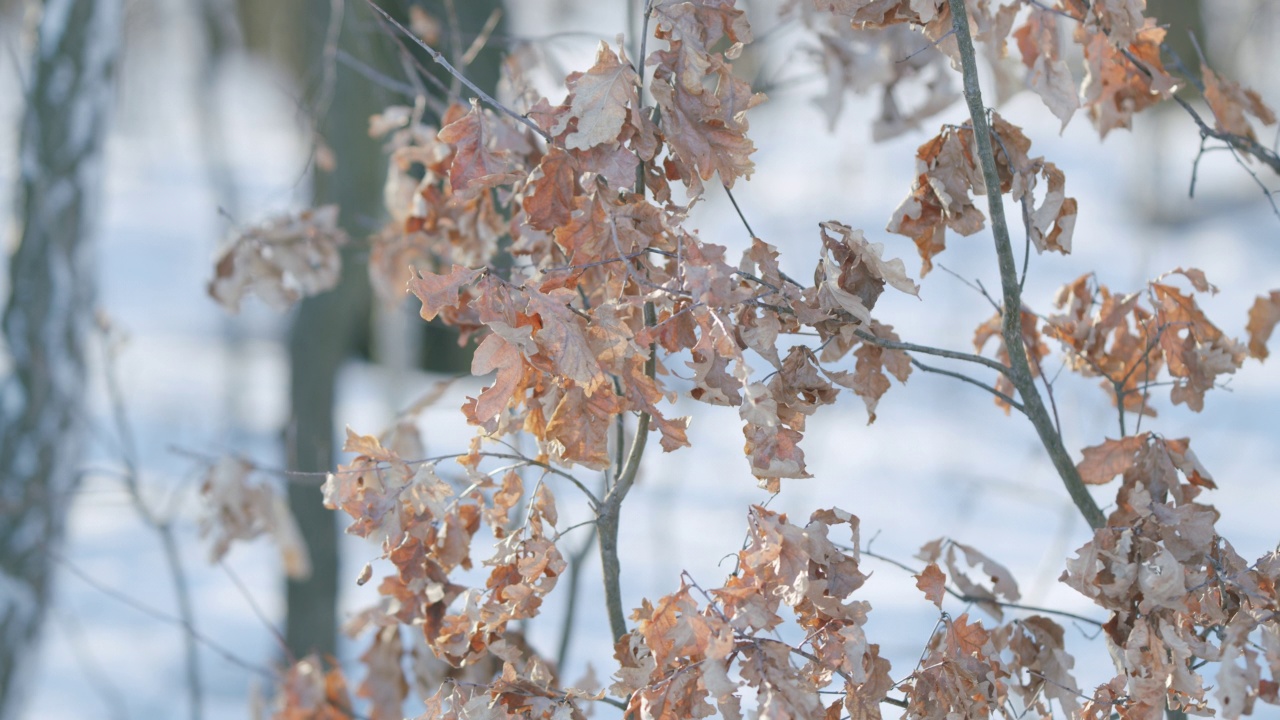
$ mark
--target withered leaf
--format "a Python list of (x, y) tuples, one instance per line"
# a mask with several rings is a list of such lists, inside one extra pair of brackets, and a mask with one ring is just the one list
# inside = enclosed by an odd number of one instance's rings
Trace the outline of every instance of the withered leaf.
[(443, 309), (457, 306), (459, 290), (472, 282), (485, 271), (479, 269), (474, 270), (455, 264), (448, 275), (440, 275), (420, 270), (417, 277), (409, 281), (409, 290), (422, 301), (421, 317), (425, 320), (433, 320)]
[(602, 41), (598, 48), (594, 65), (585, 73), (574, 72), (565, 79), (570, 92), (566, 102), (569, 109), (549, 131), (556, 137), (565, 131), (570, 120), (577, 118), (576, 128), (564, 136), (564, 147), (571, 150), (586, 150), (600, 144), (617, 141), (630, 109), (639, 107), (638, 93), (639, 78), (624, 54), (621, 59)]
[(1083, 453), (1084, 459), (1076, 466), (1084, 484), (1099, 485), (1107, 483), (1133, 466), (1136, 460), (1136, 454), (1146, 444), (1147, 434), (1130, 436), (1115, 440), (1107, 439), (1101, 445), (1084, 448)]
[(1204, 96), (1213, 113), (1216, 127), (1220, 131), (1256, 140), (1254, 129), (1245, 116), (1247, 112), (1266, 125), (1274, 125), (1277, 120), (1273, 111), (1263, 102), (1257, 92), (1242, 87), (1237, 83), (1219, 76), (1205, 65), (1202, 70), (1204, 86)]
[(520, 174), (513, 171), (509, 152), (503, 149), (490, 148), (492, 132), (488, 123), (493, 122), (485, 111), (480, 107), (477, 99), (472, 98), (470, 112), (441, 128), (438, 135), (439, 139), (454, 146), (455, 152), (449, 171), (449, 180), (454, 194), (477, 193), (487, 188), (508, 183), (519, 178)]
[(1026, 23), (1015, 31), (1014, 35), (1024, 64), (1028, 69), (1026, 81), (1029, 88), (1042, 98), (1045, 104), (1062, 123), (1064, 129), (1080, 104), (1077, 87), (1062, 54), (1056, 17), (1053, 11), (1032, 7)]
[(1249, 311), (1246, 329), (1248, 333), (1248, 347), (1251, 356), (1260, 360), (1264, 360), (1270, 355), (1266, 345), (1276, 325), (1280, 320), (1280, 290), (1273, 290), (1268, 295), (1258, 297)]
[(248, 294), (256, 294), (269, 305), (279, 310), (286, 309), (301, 298), (318, 294), (335, 286), (341, 275), (341, 260), (339, 248), (347, 242), (347, 235), (338, 225), (338, 206), (329, 205), (276, 218), (238, 233), (227, 242), (220, 251), (215, 266), (215, 276), (207, 286), (209, 295), (232, 313), (238, 312), (241, 301)]
[(946, 576), (936, 563), (930, 562), (920, 574), (915, 575), (917, 588), (923, 591), (927, 600), (934, 603), (940, 610), (945, 593)]

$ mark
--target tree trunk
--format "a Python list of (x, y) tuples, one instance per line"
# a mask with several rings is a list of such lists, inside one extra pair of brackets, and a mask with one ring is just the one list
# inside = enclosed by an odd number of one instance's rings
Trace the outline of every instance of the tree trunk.
[[(240, 1), (249, 46), (274, 45), (309, 92), (320, 116), (313, 119), (317, 139), (333, 154), (333, 171), (315, 170), (313, 204), (338, 203), (344, 228), (356, 241), (371, 234), (384, 217), (382, 194), (387, 164), (379, 141), (368, 137), (368, 118), (390, 104), (411, 102), (380, 87), (335, 57), (341, 55), (391, 77), (404, 77), (399, 48), (408, 40), (390, 36), (363, 3), (328, 0), (302, 0), (267, 4)], [(333, 468), (335, 455), (333, 406), (337, 375), (345, 358), (361, 347), (369, 347), (371, 297), (362, 251), (345, 252), (343, 280), (332, 292), (303, 300), (290, 330), (291, 422), (286, 436), (292, 469), (322, 473)], [(288, 582), (286, 592), (286, 639), (290, 652), (299, 657), (313, 651), (331, 655), (336, 649), (338, 581), (337, 518), (322, 506), (317, 485), (294, 483), (288, 497), (312, 556), (314, 574), (305, 582)], [(495, 0), (455, 0), (460, 38), (470, 43), (499, 2)], [(496, 51), (480, 54), (471, 69), (482, 87), (496, 85), (498, 63)], [(308, 19), (291, 25), (304, 35), (301, 40), (277, 35), (281, 16)], [(406, 22), (409, 3), (404, 0), (380, 0), (381, 7)], [(328, 48), (331, 11), (343, 11), (335, 48)], [(424, 8), (447, 24), (447, 14), (441, 0), (431, 0)], [(469, 367), (469, 359), (445, 352), (457, 370)], [(422, 65), (433, 65), (423, 54), (414, 52)]]
[(0, 321), (11, 371), (0, 383), (0, 547), (0, 720), (19, 717), (26, 683), (24, 675), (37, 665), (34, 657), (44, 614), (50, 604), (52, 565), (62, 541), (66, 515), (78, 483), (86, 381), (84, 351), (86, 324), (92, 313), (94, 278), (87, 241), (99, 215), (102, 157), (121, 31), (121, 0), (47, 0), (40, 22), (20, 134), (20, 176), (15, 214), (18, 224), (17, 249), (10, 259), (10, 300)]

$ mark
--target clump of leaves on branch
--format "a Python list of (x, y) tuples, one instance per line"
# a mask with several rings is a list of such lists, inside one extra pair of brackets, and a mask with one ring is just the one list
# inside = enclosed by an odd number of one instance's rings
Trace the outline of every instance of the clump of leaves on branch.
[[(836, 218), (819, 227), (811, 283), (784, 274), (776, 247), (755, 236), (739, 258), (687, 228), (700, 198), (744, 182), (754, 171), (747, 112), (766, 99), (732, 71), (752, 35), (746, 16), (731, 0), (651, 0), (645, 8), (640, 58), (602, 42), (591, 67), (566, 77), (567, 98), (554, 105), (532, 88), (518, 54), (506, 63), (502, 103), (485, 96), (448, 107), (438, 129), (422, 124), (422, 108), (393, 107), (370, 122), (391, 155), (386, 199), (392, 222), (373, 241), (370, 269), (381, 291), (394, 298), (407, 284), (427, 321), (437, 318), (477, 343), (471, 372), (494, 379), (460, 410), (478, 434), (460, 454), (426, 459), (411, 417), (378, 438), (349, 432), (345, 450), (357, 456), (324, 483), (326, 503), (352, 516), (349, 532), (375, 540), (395, 572), (376, 580), (383, 600), (352, 623), (374, 635), (357, 694), (371, 699), (372, 718), (398, 718), (410, 686), (399, 660), (412, 651), (424, 718), (582, 717), (588, 703), (611, 703), (633, 718), (738, 717), (879, 718), (885, 703), (912, 718), (1052, 716), (1147, 719), (1170, 711), (1207, 712), (1211, 683), (1223, 716), (1247, 714), (1257, 702), (1280, 703), (1280, 554), (1247, 563), (1215, 529), (1218, 512), (1199, 500), (1215, 483), (1183, 440), (1128, 429), (1127, 420), (1156, 414), (1152, 385), (1172, 385), (1171, 400), (1199, 411), (1218, 378), (1267, 353), (1265, 343), (1280, 314), (1280, 290), (1260, 298), (1249, 314), (1246, 343), (1230, 338), (1201, 312), (1195, 297), (1216, 291), (1199, 270), (1177, 269), (1135, 293), (1115, 293), (1088, 275), (1062, 289), (1053, 315), (1026, 308), (1002, 200), (1018, 202), (1028, 242), (1040, 252), (1070, 253), (1078, 205), (1056, 163), (1030, 154), (1031, 139), (983, 103), (975, 57), (1004, 58), (1012, 42), (1022, 57), (1026, 84), (1064, 125), (1080, 110), (1102, 134), (1129, 126), (1134, 113), (1171, 97), (1179, 82), (1162, 61), (1163, 28), (1144, 14), (1144, 0), (795, 0), (788, 9), (809, 31), (830, 86), (819, 104), (834, 120), (846, 92), (883, 91), (877, 138), (908, 132), (954, 104), (957, 72), (970, 113), (918, 147), (917, 177), (886, 227), (915, 241), (926, 275), (950, 232), (972, 236), (990, 224), (1002, 286), (995, 316), (977, 326), (974, 352), (931, 347), (901, 337), (875, 311), (884, 290), (918, 294), (902, 260)], [(689, 398), (739, 409), (746, 465), (768, 492), (780, 492), (784, 479), (809, 477), (803, 447), (807, 419), (848, 389), (865, 403), (871, 422), (885, 393), (919, 369), (975, 384), (1032, 421), (1067, 491), (1096, 534), (1067, 564), (1063, 580), (1110, 614), (1103, 627), (1117, 674), (1092, 692), (1078, 687), (1059, 623), (1042, 613), (1005, 620), (1019, 596), (1010, 572), (974, 548), (939, 539), (923, 546), (917, 585), (940, 609), (948, 592), (978, 605), (991, 620), (943, 614), (919, 664), (896, 674), (865, 634), (857, 518), (842, 509), (818, 510), (803, 524), (759, 507), (751, 509), (736, 570), (721, 586), (705, 590), (687, 575), (676, 592), (626, 611), (619, 585), (617, 523), (651, 433), (664, 452), (689, 446), (687, 417), (674, 417), (673, 361), (690, 368)], [(569, 565), (560, 547), (567, 492), (598, 534), (617, 664), (608, 690), (572, 684), (527, 646), (513, 624), (534, 620)], [(1086, 449), (1077, 467), (1041, 397), (1042, 363), (1057, 347), (1073, 371), (1099, 379), (1118, 412), (1121, 437)], [(1245, 116), (1276, 121), (1260, 97), (1203, 68), (1212, 125), (1185, 104), (1204, 135), (1276, 167)], [(289, 673), (278, 717), (343, 717), (350, 713), (344, 682), (309, 659)], [(478, 539), (493, 541), (486, 582), (473, 588), (460, 580)], [(1085, 486), (1108, 484), (1121, 477), (1110, 516), (1103, 515)], [(227, 263), (219, 287), (259, 288), (264, 278), (236, 279)], [(903, 108), (897, 93), (914, 84), (925, 90), (917, 108)], [(803, 640), (791, 645), (773, 631), (795, 623)], [(503, 439), (518, 434), (535, 444), (527, 455)], [(1085, 62), (1081, 83), (1066, 60), (1077, 51)]]

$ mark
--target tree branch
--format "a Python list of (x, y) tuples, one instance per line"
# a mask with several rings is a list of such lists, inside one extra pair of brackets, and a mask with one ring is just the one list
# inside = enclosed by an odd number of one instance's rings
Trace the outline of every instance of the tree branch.
[[(597, 530), (599, 536), (607, 607), (612, 635), (616, 642), (627, 634), (626, 618), (621, 599), (620, 578), (621, 572), (618, 554), (618, 534), (621, 505), (634, 482), (646, 444), (651, 416), (646, 412), (641, 412), (632, 444), (616, 481), (603, 500), (597, 514)], [(651, 378), (656, 374), (656, 345), (651, 345), (645, 368), (645, 374)], [(656, 323), (656, 312), (652, 302), (646, 302), (644, 308), (644, 319), (646, 326), (653, 327)]]
[(978, 153), (982, 168), (1003, 293), (1003, 315), (1002, 332), (1010, 360), (1008, 376), (1022, 398), (1027, 416), (1031, 421), (1072, 500), (1088, 524), (1096, 529), (1106, 525), (1106, 519), (1085, 486), (1050, 417), (1035, 385), (1021, 335), (1021, 300), (1018, 275), (1005, 216), (999, 178), (995, 163), (990, 131), (978, 79), (974, 45), (969, 29), (965, 0), (949, 0), (962, 64), (965, 97), (971, 117)]
[(961, 373), (931, 366), (922, 363), (912, 356), (910, 360), (912, 365), (922, 371), (951, 377), (976, 386), (984, 390), (1003, 401), (1013, 408), (1025, 414), (1025, 409), (1021, 403), (993, 387)]
[(986, 366), (1012, 379), (1010, 368), (992, 359), (979, 355), (884, 339), (862, 330), (855, 330), (855, 334), (867, 343), (885, 348), (919, 353), (957, 360), (962, 360)]
[(433, 60), (487, 104), (530, 128), (546, 141), (551, 142), (551, 136), (534, 122), (504, 105), (482, 90), (457, 69), (436, 50), (410, 31), (372, 0), (365, 0), (368, 5), (405, 36), (411, 40), (430, 55)]

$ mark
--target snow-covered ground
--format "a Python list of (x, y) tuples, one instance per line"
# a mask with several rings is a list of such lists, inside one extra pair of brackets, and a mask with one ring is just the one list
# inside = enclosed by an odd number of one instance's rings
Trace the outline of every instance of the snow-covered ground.
[[(152, 0), (132, 4), (129, 53), (108, 154), (105, 213), (98, 243), (100, 306), (131, 338), (118, 362), (152, 500), (173, 513), (196, 601), (198, 631), (252, 666), (269, 667), (277, 658), (273, 637), (226, 569), (209, 565), (195, 530), (199, 464), (174, 448), (212, 454), (232, 449), (273, 467), (282, 464), (278, 438), (287, 416), (286, 357), (279, 338), (287, 320), (250, 301), (241, 317), (231, 321), (204, 295), (211, 255), (227, 225), (207, 178), (196, 120), (199, 50), (192, 16), (179, 0)], [(1070, 506), (1028, 423), (1000, 413), (980, 391), (940, 377), (918, 375), (883, 398), (877, 423), (869, 427), (861, 401), (849, 395), (812, 418), (804, 445), (814, 479), (788, 482), (771, 506), (803, 519), (815, 508), (837, 506), (861, 516), (864, 542), (874, 536), (874, 550), (906, 562), (923, 542), (945, 535), (976, 546), (1011, 567), (1028, 602), (1099, 617), (1089, 604), (1057, 581), (1065, 557), (1087, 540), (1087, 528)], [(1114, 132), (1103, 144), (1081, 116), (1059, 137), (1056, 120), (1027, 93), (999, 109), (1033, 139), (1032, 151), (1062, 166), (1080, 209), (1073, 256), (1033, 258), (1026, 290), (1031, 307), (1047, 311), (1056, 288), (1088, 270), (1120, 291), (1177, 266), (1199, 266), (1223, 291), (1205, 306), (1229, 333), (1240, 334), (1253, 296), (1280, 286), (1280, 224), (1245, 173), (1222, 152), (1204, 158), (1196, 201), (1184, 199), (1198, 139), (1190, 120), (1178, 113), (1140, 120), (1136, 133)], [(67, 543), (28, 718), (151, 718), (183, 716), (182, 629), (123, 602), (104, 587), (171, 616), (174, 602), (159, 543), (137, 519), (112, 469), (116, 464), (98, 364), (92, 421), (99, 431), (91, 472), (74, 501)], [(820, 91), (820, 80), (781, 89), (751, 117), (757, 175), (734, 191), (759, 236), (783, 249), (783, 268), (800, 278), (812, 272), (821, 221), (836, 220), (861, 228), (914, 270), (918, 262), (911, 241), (881, 230), (910, 185), (920, 132), (877, 147), (867, 143), (871, 104), (854, 104), (831, 135), (808, 98)], [(649, 457), (622, 516), (624, 588), (629, 606), (676, 589), (682, 569), (708, 587), (722, 580), (725, 556), (741, 548), (747, 506), (769, 500), (746, 469), (736, 412), (689, 403), (692, 449)], [(1249, 362), (1227, 391), (1212, 393), (1201, 416), (1161, 401), (1159, 418), (1143, 427), (1186, 437), (1222, 488), (1206, 498), (1222, 511), (1221, 530), (1247, 559), (1268, 551), (1278, 542), (1280, 379), (1274, 362)], [(289, 83), (260, 64), (238, 59), (224, 67), (217, 97), (238, 188), (237, 222), (297, 206), (304, 157)], [(886, 294), (876, 312), (905, 339), (967, 350), (975, 326), (991, 314), (983, 299), (955, 278), (935, 269), (915, 298)], [(862, 593), (873, 605), (868, 635), (894, 663), (896, 678), (910, 671), (937, 615), (902, 571), (867, 559), (874, 576)], [(437, 380), (353, 363), (344, 373), (338, 417), (363, 433), (377, 431), (407, 399)], [(1116, 436), (1113, 412), (1094, 384), (1063, 376), (1055, 392), (1070, 449)], [(209, 718), (244, 717), (254, 673), (205, 646), (201, 652)], [(278, 623), (283, 612), (282, 583), (273, 551), (264, 544), (234, 549), (226, 563), (267, 617)], [(589, 660), (605, 676), (611, 651), (594, 563), (586, 573), (578, 644), (563, 677), (578, 677)], [(527, 36), (580, 28), (609, 39), (625, 25), (612, 5), (585, 3), (569, 19), (521, 5), (511, 20)], [(460, 449), (469, 436), (455, 410), (478, 383), (458, 383), (423, 419), (430, 453)], [(962, 277), (998, 286), (988, 235), (952, 236), (940, 262)], [(694, 216), (703, 239), (741, 249), (748, 238), (727, 200), (714, 192)], [(0, 71), (1, 182), (11, 188), (15, 73)], [(1102, 641), (1072, 631), (1080, 681), (1087, 688), (1111, 675)], [(373, 549), (354, 540), (345, 546), (348, 611), (371, 599), (353, 580)], [(575, 68), (589, 61), (596, 40), (567, 34), (553, 41), (559, 59)], [(553, 653), (557, 622), (532, 627), (533, 645)], [(1143, 220), (1154, 199), (1182, 220), (1162, 223)], [(926, 127), (965, 119), (959, 103)], [(550, 597), (545, 617), (559, 619), (563, 593)], [(763, 10), (752, 16), (757, 29), (777, 22)], [(1238, 79), (1257, 87), (1264, 79), (1241, 73)], [(1265, 705), (1258, 717), (1280, 717)]]

